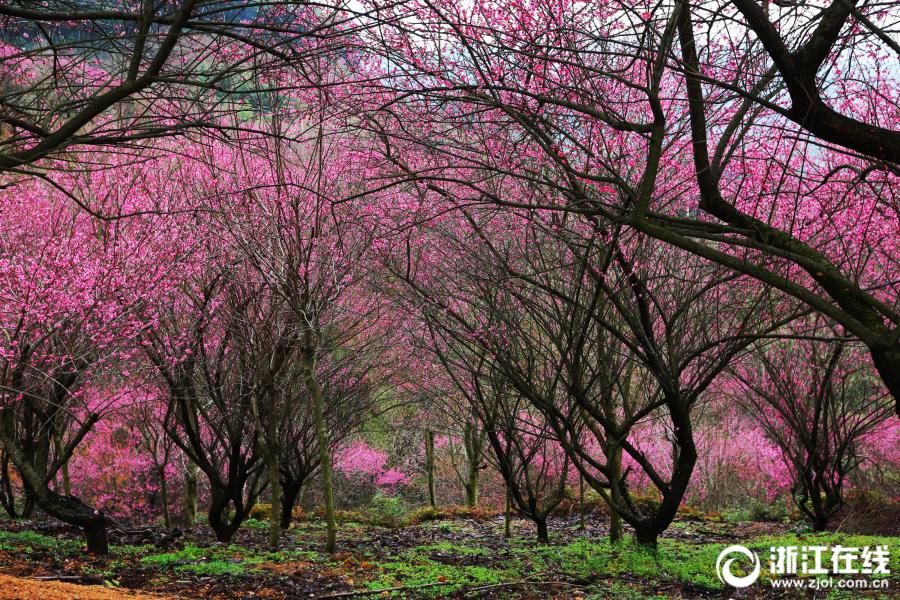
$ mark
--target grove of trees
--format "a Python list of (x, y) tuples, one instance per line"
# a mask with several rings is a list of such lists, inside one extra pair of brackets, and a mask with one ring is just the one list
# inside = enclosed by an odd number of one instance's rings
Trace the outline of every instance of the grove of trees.
[(897, 497), (900, 373), (900, 9), (889, 3), (836, 0), (811, 2), (736, 0), (641, 2), (556, 0), (248, 2), (225, 0), (14, 0), (0, 4), (0, 504), (10, 519), (44, 514), (83, 529), (89, 552), (106, 553), (109, 526), (159, 518), (167, 528), (191, 526), (203, 514), (218, 541), (227, 542), (264, 505), (272, 548), (302, 510), (322, 509), (329, 553), (340, 545), (339, 511), (385, 495), (433, 506), (453, 502), (492, 507), (532, 521), (539, 541), (548, 542), (548, 518), (575, 495), (595, 494), (606, 507), (613, 541), (627, 528), (641, 545), (653, 546), (687, 504), (721, 508), (749, 501), (790, 504), (818, 531), (828, 528), (854, 492)]

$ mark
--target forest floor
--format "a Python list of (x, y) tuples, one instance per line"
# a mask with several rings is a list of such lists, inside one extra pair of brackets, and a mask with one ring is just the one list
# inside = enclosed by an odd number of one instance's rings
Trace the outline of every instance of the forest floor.
[(724, 589), (715, 573), (716, 558), (724, 546), (739, 543), (756, 550), (765, 562), (771, 545), (831, 545), (860, 546), (886, 544), (892, 549), (890, 590), (868, 593), (867, 598), (900, 598), (900, 536), (796, 533), (792, 524), (724, 521), (698, 518), (676, 520), (653, 553), (627, 541), (614, 545), (607, 542), (605, 516), (589, 515), (582, 530), (577, 515), (556, 517), (551, 524), (551, 545), (536, 544), (529, 523), (515, 520), (512, 540), (504, 540), (502, 518), (455, 518), (435, 520), (404, 527), (386, 528), (351, 522), (340, 524), (337, 554), (323, 553), (324, 527), (319, 520), (302, 520), (288, 531), (278, 552), (266, 549), (266, 523), (252, 520), (236, 534), (231, 544), (216, 544), (205, 526), (171, 534), (160, 528), (115, 529), (110, 532), (111, 552), (106, 558), (85, 556), (78, 531), (60, 524), (37, 522), (0, 523), (0, 598), (91, 599), (147, 598), (133, 592), (169, 598), (201, 599), (378, 598), (546, 598), (635, 600), (645, 598), (813, 598), (846, 599), (864, 597), (862, 591), (826, 592), (773, 591), (764, 580), (744, 590)]

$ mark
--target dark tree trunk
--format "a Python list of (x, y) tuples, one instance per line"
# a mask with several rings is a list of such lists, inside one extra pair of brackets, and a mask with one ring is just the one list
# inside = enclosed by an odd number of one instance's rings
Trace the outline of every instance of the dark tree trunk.
[(619, 515), (614, 506), (610, 505), (608, 506), (609, 512), (609, 540), (614, 543), (619, 542), (623, 539), (623, 525), (621, 516)]
[(825, 472), (828, 467), (817, 465), (812, 469), (806, 469), (807, 476), (801, 478), (795, 485), (794, 499), (796, 504), (805, 515), (814, 531), (819, 532), (825, 531), (831, 518), (842, 503), (840, 493), (830, 489), (824, 489), (821, 481), (808, 475), (811, 470), (818, 473)]
[(4, 451), (0, 450), (0, 456), (3, 456), (0, 460), (0, 504), (11, 519), (16, 519), (18, 515), (15, 506), (15, 493), (12, 484), (10, 471), (9, 456)]
[(33, 497), (34, 501), (45, 513), (66, 523), (83, 528), (88, 552), (97, 555), (104, 555), (108, 553), (108, 545), (106, 531), (108, 522), (105, 516), (101, 511), (93, 509), (74, 496), (62, 496), (45, 489), (37, 493), (30, 489), (26, 488), (26, 494)]
[(106, 525), (105, 521), (93, 525), (85, 526), (84, 529), (88, 552), (99, 555), (104, 555), (108, 553), (108, 543), (106, 531)]
[(237, 530), (239, 526), (235, 520), (228, 521), (224, 509), (218, 509), (210, 509), (208, 516), (208, 521), (214, 532), (217, 541), (224, 543), (230, 542), (234, 534)]
[(658, 528), (652, 523), (643, 523), (636, 526), (633, 525), (635, 529), (636, 539), (639, 544), (646, 547), (655, 549), (657, 547), (658, 537)]
[(270, 521), (269, 528), (269, 544), (271, 548), (277, 549), (279, 544), (281, 533), (281, 522), (283, 514), (280, 472), (277, 451), (270, 448), (266, 452), (265, 460), (268, 471), (271, 494), (271, 508), (269, 517)]
[(466, 507), (472, 509), (477, 508), (479, 497), (479, 471), (477, 465), (468, 467), (467, 482), (465, 486), (466, 500)]
[(435, 468), (434, 449), (434, 436), (432, 430), (426, 430), (425, 435), (425, 441), (427, 480), (429, 503), (431, 508), (436, 508)]
[(23, 508), (20, 516), (24, 519), (29, 519), (33, 516), (35, 507), (35, 503), (32, 498), (26, 497), (23, 504)]
[(816, 515), (812, 520), (811, 526), (815, 532), (825, 532), (829, 519), (823, 515)]
[(194, 526), (196, 520), (198, 489), (198, 479), (195, 465), (188, 465), (184, 475), (184, 484), (185, 488), (183, 501), (184, 519), (184, 526), (189, 528)]
[[(71, 486), (68, 468), (68, 463), (64, 463), (60, 469), (62, 495), (71, 495)], [(57, 432), (53, 437), (53, 441), (56, 454), (59, 456), (63, 454), (64, 450), (64, 446), (61, 435)]]
[(676, 400), (668, 404), (677, 445), (675, 450), (677, 454), (673, 462), (674, 469), (669, 484), (669, 488), (664, 494), (653, 520), (653, 524), (656, 529), (655, 535), (665, 531), (674, 519), (687, 491), (696, 462), (697, 456), (696, 447), (694, 442), (689, 412), (680, 401)]
[(638, 543), (656, 548), (658, 535), (666, 530), (674, 519), (686, 493), (696, 463), (697, 455), (688, 410), (676, 399), (668, 403), (677, 444), (673, 449), (673, 472), (667, 488), (663, 492), (659, 505), (653, 509), (651, 514), (641, 514), (633, 511), (627, 499), (629, 492), (623, 479), (610, 481), (609, 502), (615, 505), (610, 507), (611, 514), (617, 514), (635, 530)]
[(324, 415), (324, 398), (322, 389), (316, 378), (315, 371), (315, 350), (312, 341), (312, 332), (308, 330), (304, 333), (305, 349), (303, 357), (303, 365), (304, 381), (311, 398), (316, 435), (316, 439), (319, 446), (322, 490), (326, 525), (326, 552), (333, 554), (336, 549), (337, 524), (335, 515), (336, 507), (334, 498), (332, 457), (330, 445), (332, 441), (330, 438)]
[(583, 476), (579, 476), (579, 530), (586, 530), (585, 515), (585, 504), (584, 500), (585, 490), (585, 485)]
[[(231, 541), (234, 534), (239, 528), (245, 517), (246, 512), (240, 497), (226, 491), (213, 491), (208, 516), (208, 521), (215, 534), (217, 541), (226, 543)], [(230, 506), (234, 507), (234, 515), (228, 515)]]
[(481, 461), (481, 448), (479, 444), (478, 432), (471, 424), (467, 424), (464, 433), (464, 445), (466, 454), (467, 468), (467, 476), (464, 484), (466, 495), (466, 507), (473, 509), (477, 507), (479, 498), (479, 464)]
[(302, 486), (302, 483), (288, 482), (282, 482), (282, 488), (283, 498), (282, 502), (280, 522), (282, 529), (286, 530), (291, 525), (292, 519), (293, 509), (299, 497)]
[[(48, 487), (49, 479), (45, 463), (41, 458), (41, 470), (37, 470), (31, 460), (34, 456), (29, 456), (14, 440), (12, 418), (12, 414), (7, 412), (0, 423), (0, 441), (21, 476), (26, 499), (26, 510), (29, 502), (38, 506), (47, 514), (69, 524), (82, 528), (85, 533), (88, 552), (100, 555), (108, 553), (108, 545), (106, 535), (107, 519), (101, 511), (93, 509), (74, 496), (57, 494)], [(49, 440), (45, 436), (43, 444), (49, 448)]]
[(896, 344), (883, 348), (875, 348), (869, 347), (874, 365), (886, 387), (891, 394), (895, 401), (895, 414), (900, 416), (900, 344)]
[(507, 486), (504, 513), (504, 537), (508, 539), (511, 538), (511, 528), (512, 496), (508, 483)]
[[(622, 500), (620, 490), (618, 485), (612, 485), (610, 492), (611, 502), (608, 503), (609, 517), (609, 540), (614, 543), (623, 540), (623, 529), (622, 518), (615, 507), (622, 504)], [(610, 478), (615, 481), (619, 481), (621, 477), (622, 449), (618, 446), (616, 446), (610, 452), (608, 461), (610, 472)]]
[(158, 470), (160, 481), (160, 499), (162, 506), (164, 520), (164, 524), (167, 529), (171, 529), (172, 523), (169, 505), (168, 489), (167, 478), (165, 472), (165, 468), (163, 467)]
[(533, 519), (536, 525), (537, 529), (537, 538), (540, 543), (545, 544), (549, 544), (549, 536), (546, 518), (534, 517)]

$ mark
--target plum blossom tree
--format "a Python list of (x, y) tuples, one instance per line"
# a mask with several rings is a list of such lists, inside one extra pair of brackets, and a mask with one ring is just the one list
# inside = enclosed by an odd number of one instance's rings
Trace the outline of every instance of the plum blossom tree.
[[(513, 214), (460, 209), (460, 218), (445, 218), (427, 233), (414, 249), (404, 248), (391, 267), (413, 293), (412, 303), (432, 311), (434, 321), (488, 359), (493, 368), (490, 379), (501, 377), (546, 420), (574, 466), (636, 531), (639, 541), (650, 545), (668, 527), (687, 491), (697, 456), (691, 414), (707, 389), (745, 346), (781, 321), (770, 312), (777, 305), (785, 322), (792, 318), (790, 304), (764, 290), (755, 290), (746, 279), (686, 254), (672, 254), (656, 241), (614, 229), (586, 228), (576, 221), (568, 226), (551, 214)], [(629, 438), (636, 425), (652, 417), (670, 423), (672, 452), (666, 458), (668, 464), (654, 464)], [(621, 451), (650, 478), (662, 499), (655, 507), (640, 507), (632, 500), (628, 474), (619, 471)]]
[[(883, 115), (897, 108), (896, 101), (883, 98), (885, 113), (870, 110), (861, 102), (841, 99), (841, 93), (851, 87), (864, 97), (875, 92), (877, 86), (889, 87), (897, 82), (877, 64), (882, 57), (900, 56), (900, 47), (896, 40), (896, 25), (877, 6), (835, 1), (814, 6), (791, 2), (760, 6), (745, 0), (736, 0), (730, 12), (739, 17), (738, 24), (743, 30), (734, 35), (740, 42), (735, 53), (746, 53), (762, 49), (767, 59), (754, 65), (754, 76), (763, 71), (773, 77), (776, 73), (787, 94), (773, 106), (762, 85), (748, 89), (746, 80), (741, 82), (744, 101), (765, 106), (824, 141), (888, 163), (900, 164), (900, 134)], [(725, 15), (694, 15), (695, 27), (709, 31), (720, 24)], [(716, 75), (706, 81), (710, 84), (726, 88), (731, 82)], [(845, 76), (843, 69), (850, 67), (859, 78)], [(690, 15), (686, 15), (683, 25), (688, 26)], [(862, 64), (853, 64), (853, 60), (863, 60)]]
[[(155, 455), (148, 451), (146, 436), (146, 423), (139, 418), (149, 403), (139, 389), (135, 390), (124, 387), (103, 417), (94, 427), (83, 443), (78, 446), (71, 460), (71, 490), (114, 519), (132, 522), (152, 519), (162, 514), (168, 527), (170, 523), (168, 482), (175, 472), (175, 464), (167, 460), (165, 455)], [(91, 393), (94, 397), (106, 401), (101, 394)]]
[(472, 414), (476, 416), (487, 440), (486, 459), (499, 471), (506, 485), (508, 501), (517, 513), (535, 523), (537, 539), (544, 544), (549, 542), (547, 518), (564, 498), (565, 487), (569, 477), (570, 459), (556, 439), (553, 430), (540, 413), (529, 409), (528, 403), (492, 365), (490, 358), (476, 348), (468, 348), (459, 340), (447, 339), (447, 331), (441, 332), (431, 327), (435, 351), (458, 390), (469, 401)]
[[(461, 402), (462, 406), (458, 406), (450, 400), (447, 411), (452, 415), (458, 434), (446, 436), (447, 444), (454, 472), (465, 492), (465, 506), (472, 509), (477, 508), (479, 502), (480, 480), (480, 474), (487, 466), (485, 459), (487, 436), (476, 414), (472, 411), (467, 402)], [(461, 461), (457, 460), (461, 449), (462, 451)]]
[[(892, 415), (890, 398), (875, 376), (865, 354), (859, 346), (848, 342), (840, 332), (824, 326), (820, 319), (807, 323), (796, 323), (791, 326), (797, 337), (763, 344), (756, 344), (753, 353), (732, 369), (736, 384), (732, 394), (756, 416), (767, 436), (783, 453), (792, 475), (792, 495), (797, 505), (818, 532), (824, 530), (835, 512), (843, 506), (847, 485), (853, 473), (864, 460), (863, 441)], [(816, 335), (826, 339), (829, 334), (835, 341), (816, 341)]]
[(229, 541), (255, 503), (261, 489), (261, 465), (258, 437), (252, 404), (253, 396), (267, 370), (244, 371), (243, 355), (245, 338), (233, 329), (239, 321), (242, 327), (258, 326), (263, 334), (271, 327), (266, 309), (255, 314), (256, 302), (262, 302), (257, 284), (228, 280), (229, 273), (219, 271), (193, 285), (186, 284), (176, 310), (166, 316), (160, 328), (146, 341), (145, 352), (158, 373), (174, 415), (169, 434), (179, 447), (207, 478), (210, 490), (209, 523), (220, 541)]
[(2, 364), (2, 403), (0, 407), (0, 443), (21, 478), (26, 497), (47, 513), (84, 529), (90, 552), (106, 553), (106, 516), (69, 494), (67, 483), (54, 491), (50, 486), (105, 412), (114, 407), (116, 370), (134, 360), (138, 338), (158, 324), (155, 307), (167, 297), (169, 279), (182, 262), (184, 247), (167, 237), (173, 231), (150, 217), (106, 226), (72, 210), (63, 196), (34, 180), (19, 187), (17, 195), (6, 202), (4, 209), (0, 275), (3, 279), (2, 312), (4, 338)]
[[(108, 517), (169, 513), (174, 463), (184, 463), (186, 520), (192, 523), (200, 472), (208, 483), (208, 518), (218, 540), (230, 540), (259, 498), (271, 498), (269, 542), (275, 548), (307, 483), (319, 474), (325, 507), (327, 551), (337, 549), (333, 470), (381, 488), (399, 490), (424, 462), (429, 503), (437, 504), (441, 444), (446, 441), (468, 505), (478, 503), (479, 472), (488, 465), (505, 480), (509, 503), (548, 539), (547, 518), (577, 475), (610, 507), (612, 540), (629, 524), (642, 544), (653, 545), (684, 502), (734, 497), (718, 473), (755, 458), (754, 479), (771, 466), (772, 482), (733, 487), (771, 501), (789, 482), (797, 504), (820, 530), (877, 457), (894, 462), (890, 401), (900, 402), (897, 101), (896, 24), (881, 6), (850, 1), (635, 4), (618, 0), (442, 0), (237, 3), (230, 0), (49, 1), (0, 5), (0, 487), (0, 505), (12, 516), (37, 508), (85, 529), (89, 551), (105, 552)], [(362, 444), (361, 422), (396, 401), (408, 426), (388, 443)]]
[[(229, 202), (235, 193), (241, 196), (247, 211), (220, 210), (221, 225), (237, 255), (284, 308), (281, 320), (291, 332), (291, 352), (295, 352), (310, 404), (318, 449), (320, 476), (324, 491), (327, 527), (326, 549), (333, 553), (336, 542), (336, 526), (332, 484), (332, 446), (325, 411), (327, 375), (333, 368), (334, 377), (343, 378), (337, 386), (351, 389), (357, 379), (375, 389), (392, 374), (389, 338), (395, 328), (384, 302), (380, 301), (365, 261), (373, 247), (376, 216), (353, 200), (358, 178), (365, 175), (367, 161), (353, 150), (352, 140), (326, 127), (322, 111), (327, 103), (322, 91), (311, 95), (312, 117), (320, 117), (310, 135), (290, 145), (278, 137), (261, 140), (262, 147), (230, 154), (221, 201)], [(277, 123), (283, 130), (302, 129), (305, 122), (292, 123), (286, 119)], [(327, 63), (318, 66), (319, 77), (331, 76)], [(269, 435), (267, 445), (276, 444), (279, 434)], [(273, 457), (276, 453), (271, 448), (265, 453)], [(222, 169), (222, 162), (208, 169)]]
[(137, 445), (152, 464), (158, 484), (159, 502), (162, 509), (164, 525), (170, 529), (173, 524), (171, 506), (173, 498), (170, 490), (174, 479), (178, 472), (175, 455), (178, 450), (173, 440), (168, 434), (173, 416), (168, 403), (156, 393), (130, 409), (130, 424), (138, 434), (139, 441)]
[(362, 439), (358, 438), (339, 448), (335, 454), (335, 470), (347, 476), (365, 479), (373, 486), (390, 490), (399, 485), (410, 483), (410, 476), (396, 467), (390, 467), (388, 453), (372, 446)]
[(878, 372), (896, 399), (900, 399), (896, 259), (897, 210), (890, 190), (896, 187), (896, 100), (897, 72), (883, 67), (896, 52), (890, 19), (875, 9), (837, 0), (823, 7), (791, 2), (777, 9), (778, 29), (754, 2), (741, 2), (711, 10), (701, 4), (678, 2), (639, 9), (631, 3), (499, 0), (469, 4), (425, 1), (380, 9), (385, 30), (367, 39), (383, 73), (372, 96), (379, 100), (364, 125), (383, 140), (383, 152), (397, 186), (441, 184), (459, 205), (488, 204), (500, 207), (558, 211), (618, 223), (751, 277), (792, 296), (844, 327), (868, 347)]
[[(357, 347), (323, 356), (317, 366), (317, 378), (321, 381), (325, 398), (323, 405), (323, 419), (326, 424), (327, 438), (332, 448), (340, 448), (346, 439), (356, 433), (373, 408), (373, 388), (383, 384), (382, 374), (377, 371), (378, 363), (370, 361), (365, 348)], [(318, 446), (318, 438), (308, 389), (301, 378), (294, 374), (289, 390), (290, 405), (286, 410), (287, 420), (279, 450), (283, 455), (280, 460), (282, 499), (281, 527), (285, 529), (290, 525), (292, 510), (298, 501), (305, 485), (319, 469), (321, 456)], [(344, 463), (345, 454), (334, 457), (335, 469), (340, 471), (346, 467)], [(292, 373), (303, 373), (294, 362)]]
[[(685, 500), (691, 506), (720, 509), (728, 507), (766, 507), (779, 504), (789, 496), (793, 481), (790, 468), (781, 449), (771, 441), (752, 414), (747, 414), (722, 388), (733, 384), (727, 377), (718, 382), (711, 392), (711, 399), (699, 407), (694, 430), (698, 457)], [(636, 427), (632, 434), (635, 445), (655, 464), (665, 464), (672, 451), (672, 430), (664, 420), (649, 420)], [(629, 457), (625, 455), (622, 468), (631, 472), (631, 485), (637, 495), (654, 495), (654, 484)]]

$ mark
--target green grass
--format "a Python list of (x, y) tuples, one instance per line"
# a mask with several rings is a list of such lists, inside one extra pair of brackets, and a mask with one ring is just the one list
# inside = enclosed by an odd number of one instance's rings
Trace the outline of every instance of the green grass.
[[(647, 550), (628, 539), (617, 545), (604, 540), (593, 541), (581, 540), (566, 545), (536, 546), (528, 542), (518, 542), (511, 545), (508, 558), (500, 561), (501, 568), (475, 565), (448, 565), (432, 558), (435, 553), (448, 554), (463, 557), (492, 555), (496, 550), (440, 542), (401, 553), (396, 560), (379, 564), (382, 574), (366, 585), (371, 590), (400, 586), (413, 586), (439, 582), (447, 584), (430, 590), (426, 588), (419, 591), (422, 596), (437, 596), (463, 588), (519, 581), (529, 576), (542, 580), (541, 574), (565, 574), (574, 579), (586, 582), (627, 574), (650, 581), (673, 580), (713, 589), (721, 589), (713, 568), (722, 545), (694, 545), (671, 540), (662, 540), (657, 551)], [(620, 585), (614, 589), (602, 583), (598, 585), (608, 597), (643, 597), (640, 592)]]
[[(539, 546), (528, 540), (513, 540), (508, 547), (492, 548), (442, 541), (400, 552), (395, 559), (377, 564), (379, 574), (365, 585), (368, 589), (375, 590), (400, 586), (411, 587), (439, 582), (443, 585), (415, 590), (418, 595), (432, 597), (447, 594), (463, 588), (517, 581), (527, 578), (542, 579), (544, 574), (564, 574), (575, 580), (590, 584), (588, 597), (605, 598), (644, 598), (646, 592), (619, 581), (615, 577), (626, 575), (644, 581), (652, 588), (653, 582), (677, 582), (711, 590), (722, 590), (723, 586), (715, 573), (715, 564), (721, 550), (729, 544), (692, 543), (680, 540), (662, 539), (655, 550), (638, 545), (631, 537), (622, 542), (614, 545), (607, 540), (580, 540), (564, 545)], [(897, 548), (900, 539), (894, 537), (836, 534), (787, 533), (782, 535), (761, 537), (743, 543), (759, 554), (764, 566), (768, 563), (770, 546), (786, 545), (865, 546), (887, 545), (892, 549)], [(436, 555), (448, 555), (463, 558), (495, 555), (498, 566), (443, 564)], [(900, 571), (898, 552), (892, 552), (891, 572), (894, 579)], [(828, 597), (837, 600), (848, 598), (835, 589)], [(508, 553), (506, 558), (497, 557), (498, 552)]]
[(455, 543), (447, 541), (441, 541), (429, 545), (417, 547), (417, 551), (424, 554), (435, 553), (440, 553), (453, 554), (461, 556), (487, 556), (491, 554), (491, 549), (480, 547), (474, 547), (467, 544)]
[(256, 569), (259, 565), (269, 562), (287, 562), (301, 559), (308, 560), (321, 560), (320, 556), (317, 552), (299, 550), (267, 551), (258, 551), (234, 545), (226, 547), (200, 547), (189, 544), (179, 550), (171, 552), (152, 554), (143, 557), (140, 561), (143, 566), (163, 570), (172, 570), (176, 572), (187, 572), (199, 575), (221, 575), (240, 576)]
[(430, 590), (426, 588), (420, 591), (421, 595), (431, 597), (444, 595), (467, 586), (473, 586), (497, 584), (516, 580), (516, 573), (509, 570), (478, 566), (461, 566), (447, 565), (422, 557), (416, 559), (388, 561), (379, 564), (382, 574), (374, 580), (367, 583), (366, 587), (371, 590), (376, 590), (399, 586), (415, 586), (436, 583), (445, 583)]
[(466, 525), (453, 520), (441, 519), (437, 520), (426, 521), (418, 526), (435, 530), (444, 533), (460, 533), (466, 531), (467, 527)]
[[(720, 591), (723, 587), (715, 572), (715, 565), (718, 555), (727, 544), (698, 544), (668, 539), (660, 540), (657, 550), (651, 550), (640, 546), (629, 538), (619, 544), (612, 544), (606, 540), (590, 541), (584, 540), (561, 546), (527, 547), (520, 544), (512, 553), (520, 561), (528, 561), (535, 570), (561, 572), (578, 579), (591, 580), (597, 577), (611, 577), (628, 574), (649, 580), (671, 580)], [(858, 536), (830, 533), (826, 534), (789, 534), (757, 538), (744, 544), (758, 553), (763, 564), (767, 565), (770, 546), (786, 545), (865, 546), (887, 545), (892, 549), (898, 547), (899, 538), (879, 536)], [(894, 579), (900, 571), (900, 558), (895, 550), (891, 556), (891, 572)]]
[(651, 596), (647, 595), (646, 591), (630, 586), (625, 583), (615, 581), (607, 585), (594, 586), (591, 592), (585, 595), (586, 600), (605, 600), (609, 599), (622, 600), (668, 600), (667, 596), (661, 594)]
[(512, 561), (504, 566), (458, 565), (446, 564), (438, 560), (438, 555), (446, 555), (464, 560), (468, 558), (489, 556), (495, 551), (489, 548), (473, 546), (469, 543), (455, 543), (447, 541), (440, 541), (400, 552), (394, 560), (376, 563), (380, 575), (365, 584), (369, 591), (401, 586), (408, 587), (440, 583), (437, 587), (417, 589), (417, 595), (425, 597), (436, 597), (445, 595), (465, 587), (474, 587), (516, 581), (522, 578), (518, 561)]
[(265, 530), (269, 528), (270, 524), (267, 520), (261, 520), (253, 518), (249, 518), (244, 520), (240, 526), (252, 529)]
[[(528, 580), (542, 581), (551, 577), (572, 580), (586, 586), (584, 597), (636, 599), (662, 582), (676, 582), (712, 590), (723, 590), (715, 572), (715, 564), (720, 551), (730, 543), (700, 543), (679, 539), (661, 539), (656, 550), (642, 547), (629, 538), (616, 545), (605, 539), (581, 539), (564, 544), (537, 545), (531, 539), (517, 538), (504, 543), (495, 538), (481, 545), (471, 536), (460, 542), (436, 538), (428, 544), (400, 551), (379, 562), (375, 550), (364, 545), (351, 557), (355, 562), (365, 557), (372, 565), (354, 574), (357, 584), (369, 590), (439, 584), (414, 590), (417, 596), (436, 597), (467, 588)], [(238, 577), (261, 572), (265, 563), (313, 562), (329, 572), (340, 572), (345, 556), (336, 562), (326, 555), (310, 550), (293, 549), (271, 551), (234, 545), (200, 546), (189, 544), (180, 549), (161, 552), (150, 545), (112, 546), (109, 563), (90, 566), (96, 574), (111, 580), (120, 572), (134, 567), (135, 563), (163, 578), (189, 572), (197, 575)], [(900, 586), (900, 538), (826, 533), (789, 533), (760, 537), (740, 543), (757, 552), (763, 563), (762, 579), (768, 576), (769, 547), (774, 546), (847, 546), (858, 547), (887, 545), (891, 552), (891, 591)], [(68, 556), (82, 553), (80, 540), (64, 540), (29, 531), (15, 532), (0, 531), (0, 550), (26, 555), (41, 552), (51, 552)], [(318, 527), (305, 524), (291, 532), (290, 537), (300, 548)], [(826, 596), (832, 600), (849, 600), (855, 590), (830, 589)], [(353, 537), (367, 538), (367, 527), (353, 527)], [(444, 523), (432, 522), (427, 527), (440, 529)], [(869, 592), (868, 597), (879, 598), (876, 592)]]
[(37, 550), (50, 551), (67, 554), (80, 552), (82, 545), (79, 541), (60, 539), (29, 531), (10, 532), (0, 530), (0, 550), (15, 552), (24, 552), (29, 554)]
[(564, 573), (578, 580), (592, 581), (600, 577), (611, 577), (627, 574), (650, 580), (673, 580), (713, 589), (720, 589), (720, 584), (715, 574), (714, 567), (717, 556), (723, 546), (690, 544), (673, 540), (661, 540), (658, 548), (653, 550), (642, 547), (629, 538), (615, 545), (606, 540), (581, 540), (565, 545), (555, 546), (517, 547), (512, 554), (520, 561), (529, 563), (533, 569), (544, 572)]
[(204, 548), (195, 546), (190, 544), (179, 550), (172, 552), (149, 555), (141, 559), (141, 563), (146, 566), (151, 566), (163, 568), (169, 568), (181, 565), (182, 563), (206, 559), (212, 552), (210, 548)]

